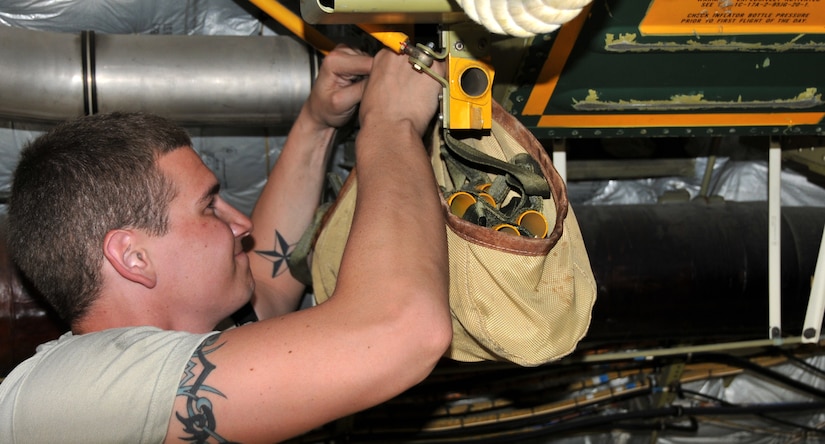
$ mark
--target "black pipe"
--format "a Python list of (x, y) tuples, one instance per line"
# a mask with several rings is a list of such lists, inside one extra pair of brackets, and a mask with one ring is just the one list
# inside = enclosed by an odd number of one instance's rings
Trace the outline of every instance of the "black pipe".
[[(713, 204), (693, 203), (655, 205), (574, 206), (598, 286), (598, 294), (589, 331), (583, 343), (624, 342), (644, 340), (682, 342), (695, 339), (710, 340), (768, 339), (768, 211), (766, 202)], [(800, 335), (825, 220), (825, 208), (799, 207), (783, 207), (781, 225), (781, 261), (782, 325), (784, 335)]]
[[(579, 348), (653, 340), (662, 347), (671, 343), (707, 342), (725, 340), (762, 339), (768, 338), (767, 204), (755, 203), (638, 205), (574, 207), (598, 285), (598, 294), (589, 331)], [(825, 218), (825, 208), (783, 207), (781, 235), (782, 273), (782, 324), (785, 334), (797, 335), (801, 332)], [(9, 336), (0, 325), (0, 348), (8, 347), (15, 355), (28, 356), (41, 338), (32, 338), (26, 346), (12, 345)], [(43, 324), (50, 333), (60, 331), (43, 309), (32, 320)], [(0, 350), (0, 373), (15, 365)], [(13, 300), (0, 291), (0, 302)], [(0, 271), (12, 267), (0, 262)]]

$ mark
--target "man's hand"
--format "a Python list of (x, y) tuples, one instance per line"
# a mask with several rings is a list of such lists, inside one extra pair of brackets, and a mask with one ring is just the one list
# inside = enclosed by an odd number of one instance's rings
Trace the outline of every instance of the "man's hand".
[[(408, 56), (396, 54), (385, 48), (375, 56), (372, 71), (368, 80), (369, 86), (363, 96), (360, 114), (362, 124), (383, 124), (389, 122), (409, 121), (420, 136), (424, 134), (438, 106), (438, 97), (442, 87), (441, 83), (423, 72), (416, 71), (409, 62)], [(445, 69), (443, 62), (435, 62), (431, 68), (435, 72), (443, 76)]]
[(365, 84), (362, 80), (365, 76), (369, 75), (373, 62), (371, 57), (344, 45), (339, 45), (324, 58), (318, 77), (306, 104), (307, 110), (310, 116), (321, 128), (325, 127), (338, 128), (344, 125), (352, 118), (364, 92)]

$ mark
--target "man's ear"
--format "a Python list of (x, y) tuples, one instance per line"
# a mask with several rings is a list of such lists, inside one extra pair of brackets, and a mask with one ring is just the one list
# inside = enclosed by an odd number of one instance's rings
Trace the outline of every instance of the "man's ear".
[(127, 229), (119, 229), (108, 232), (104, 240), (104, 255), (108, 261), (119, 274), (129, 280), (152, 289), (156, 284), (156, 276), (147, 251), (140, 245), (141, 234)]

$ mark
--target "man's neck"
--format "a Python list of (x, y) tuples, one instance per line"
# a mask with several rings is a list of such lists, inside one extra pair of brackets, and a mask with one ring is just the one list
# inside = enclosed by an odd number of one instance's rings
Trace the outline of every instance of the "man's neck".
[(173, 329), (172, 325), (165, 320), (152, 315), (153, 311), (145, 309), (137, 310), (127, 304), (117, 303), (105, 297), (99, 297), (81, 317), (71, 324), (71, 331), (75, 334), (83, 334), (117, 328), (143, 326), (154, 326), (163, 329)]

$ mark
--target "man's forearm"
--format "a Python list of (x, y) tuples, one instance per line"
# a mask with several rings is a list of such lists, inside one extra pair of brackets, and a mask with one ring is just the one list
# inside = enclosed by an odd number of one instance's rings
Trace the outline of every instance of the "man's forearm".
[(349, 268), (342, 267), (339, 283), (353, 276), (360, 280), (359, 287), (367, 290), (358, 293), (370, 295), (382, 294), (382, 304), (393, 304), (396, 298), (414, 297), (420, 303), (442, 308), (446, 307), (447, 267), (446, 241), (442, 210), (429, 159), (420, 136), (402, 121), (389, 126), (383, 121), (372, 123), (367, 121), (363, 125), (356, 142), (358, 197), (349, 243), (354, 246), (345, 252)]
[(252, 213), (254, 246), (249, 260), (256, 283), (256, 291), (252, 302), (258, 316), (262, 319), (279, 315), (295, 310), (304, 289), (303, 285), (291, 278), (286, 262), (293, 248), (311, 222), (320, 199), (329, 156), (336, 129), (322, 126), (308, 117), (305, 106), (288, 135), (287, 140)]

